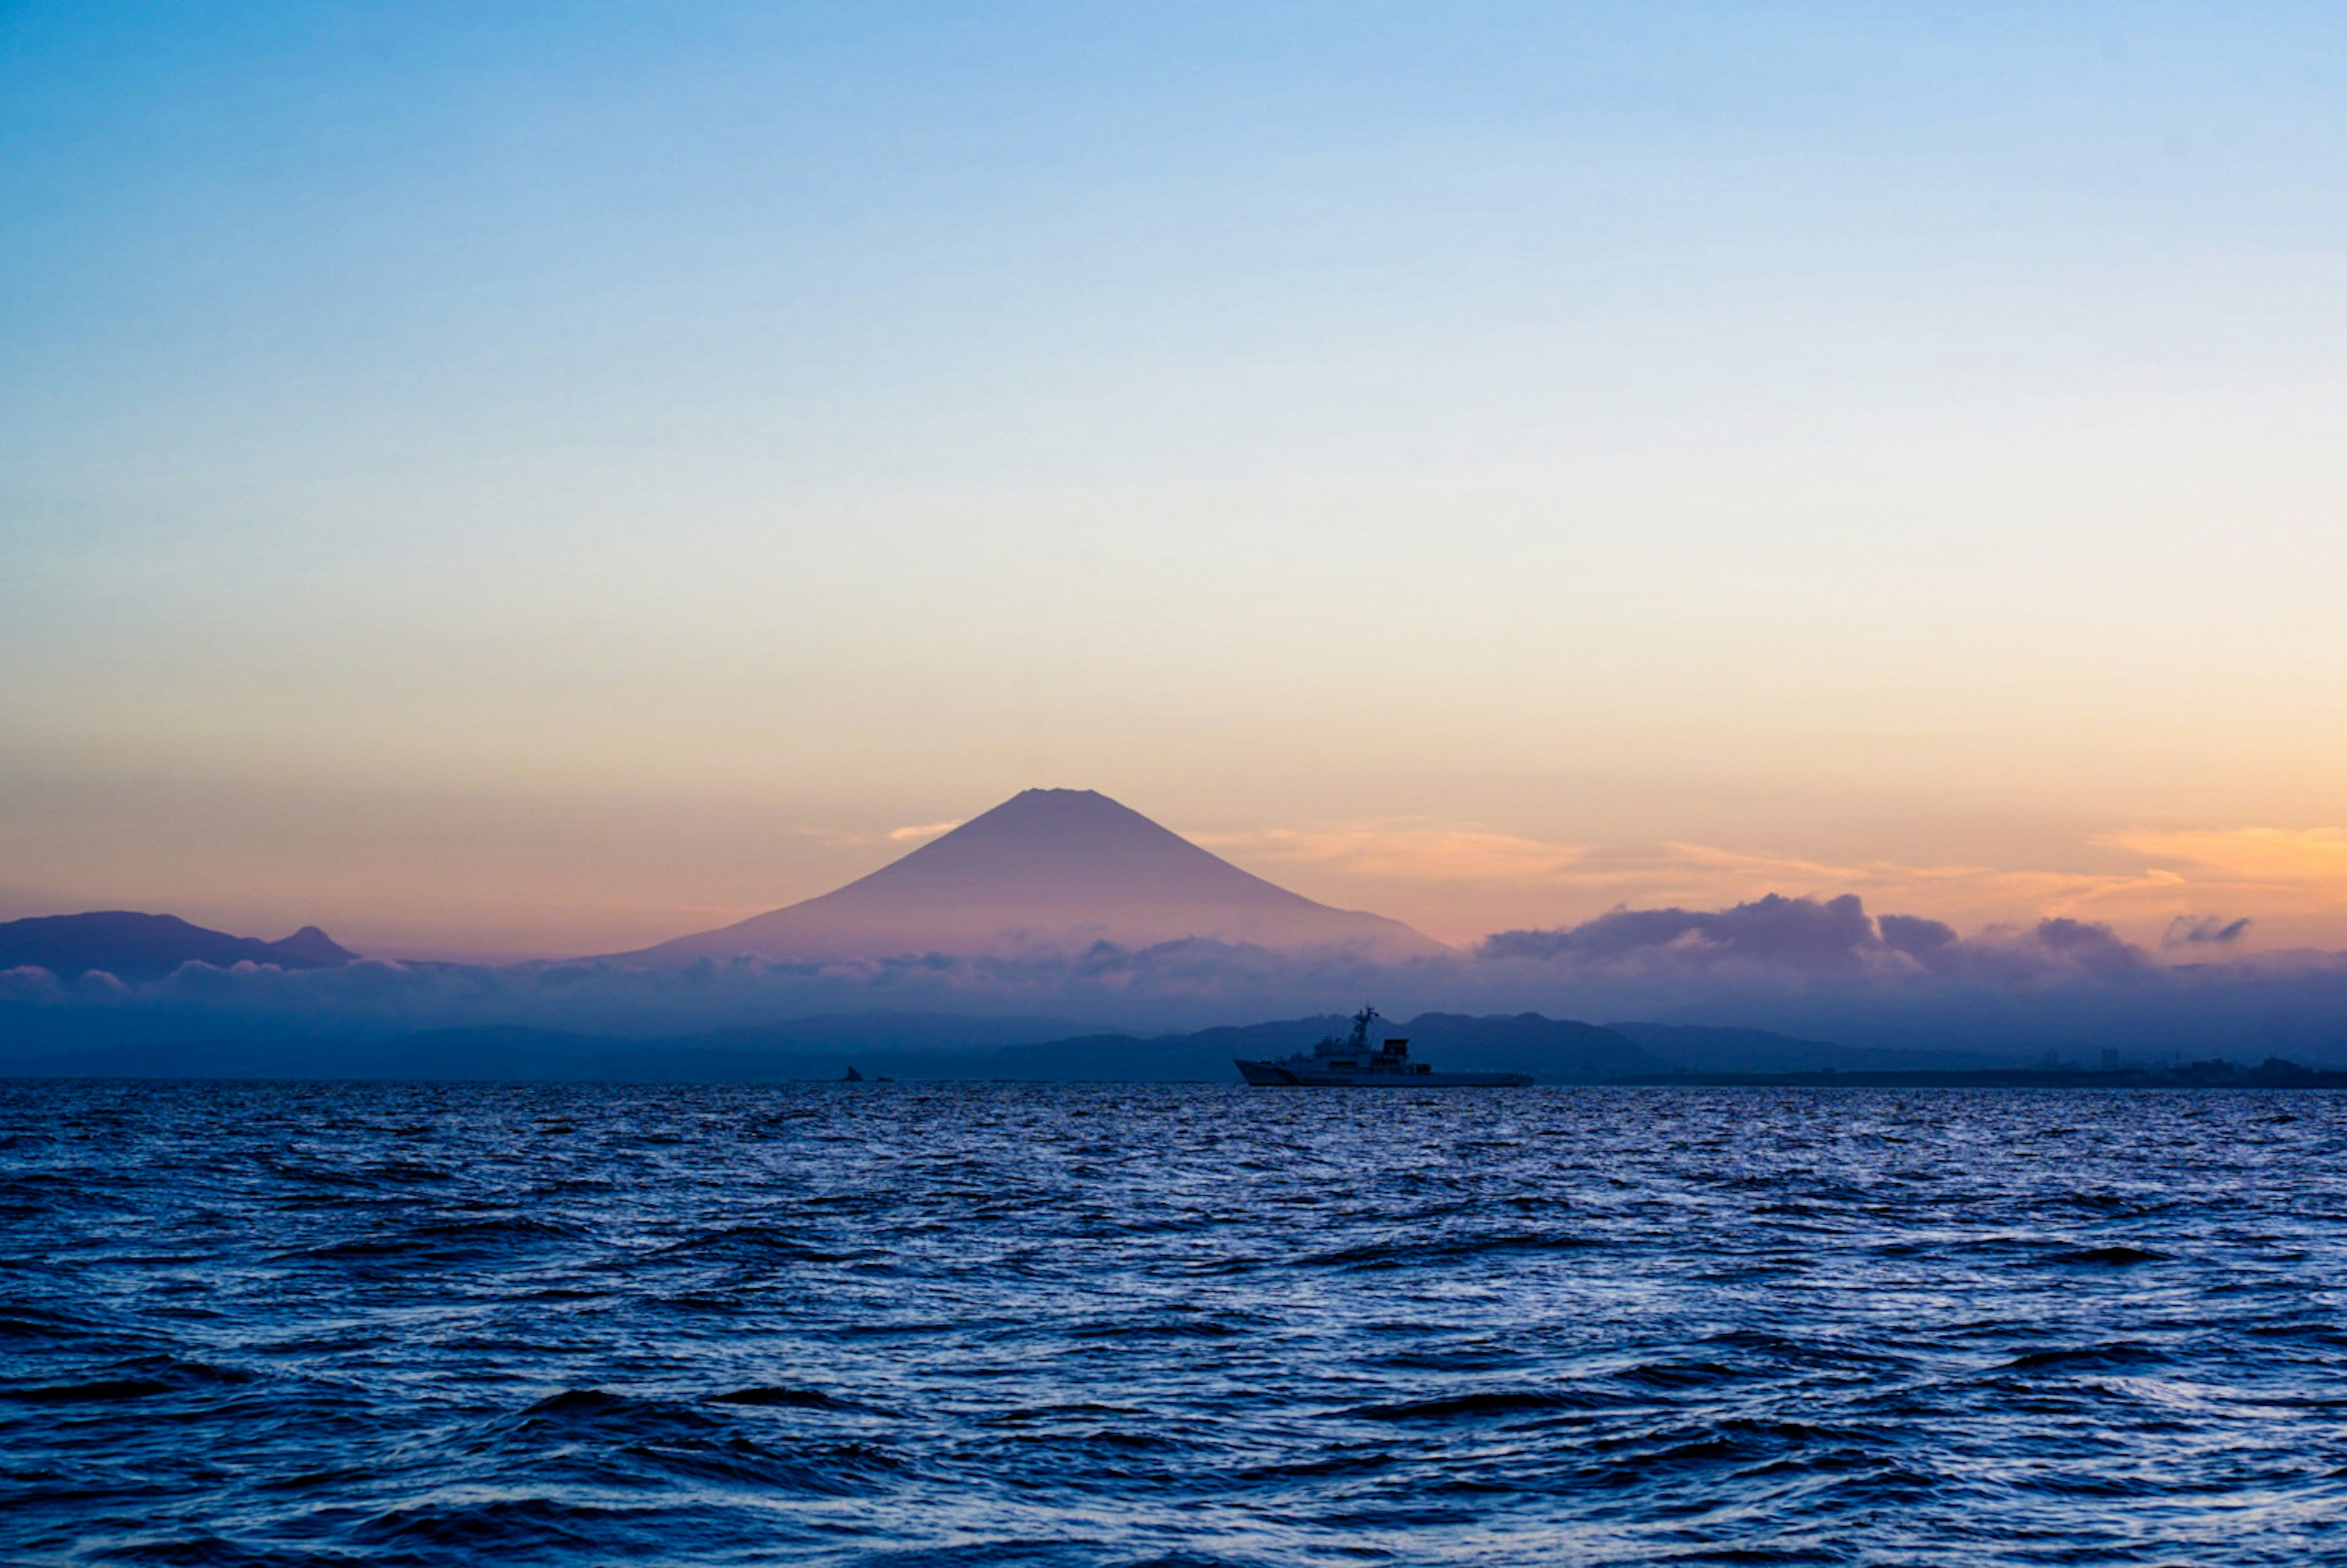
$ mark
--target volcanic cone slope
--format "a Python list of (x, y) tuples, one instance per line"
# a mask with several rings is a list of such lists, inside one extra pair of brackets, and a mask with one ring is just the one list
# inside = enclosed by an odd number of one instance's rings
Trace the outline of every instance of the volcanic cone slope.
[(1105, 795), (1086, 790), (1028, 790), (879, 870), (827, 894), (712, 931), (680, 938), (624, 958), (654, 964), (752, 954), (774, 958), (827, 959), (934, 952), (965, 954), (1077, 949), (1102, 939), (1130, 948), (1194, 937), (1281, 948), (1347, 948), (1383, 961), (1442, 953), (1443, 947), (1396, 920), (1324, 906), (1243, 871)]

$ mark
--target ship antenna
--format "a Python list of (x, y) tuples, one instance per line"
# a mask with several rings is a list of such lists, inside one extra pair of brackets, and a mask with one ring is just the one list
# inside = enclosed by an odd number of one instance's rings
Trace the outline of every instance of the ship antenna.
[(1365, 1049), (1369, 1025), (1379, 1016), (1374, 1008), (1366, 1004), (1354, 1017), (1349, 1044), (1357, 1050)]

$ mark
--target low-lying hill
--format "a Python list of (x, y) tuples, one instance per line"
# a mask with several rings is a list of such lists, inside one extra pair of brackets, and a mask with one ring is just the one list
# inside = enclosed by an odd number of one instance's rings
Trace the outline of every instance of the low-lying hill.
[(1701, 1072), (1776, 1073), (1828, 1071), (1894, 1071), (1993, 1069), (2012, 1065), (2009, 1059), (1987, 1052), (1922, 1049), (1911, 1050), (1851, 1046), (1785, 1035), (1756, 1029), (1673, 1025), (1642, 1022), (1614, 1022), (1605, 1026), (1676, 1067)]
[(72, 981), (91, 971), (103, 971), (127, 982), (162, 979), (187, 962), (199, 962), (224, 968), (243, 962), (307, 968), (347, 964), (358, 958), (313, 925), (275, 942), (231, 935), (197, 926), (177, 917), (127, 911), (102, 911), (70, 915), (32, 917), (0, 923), (0, 969), (31, 966)]

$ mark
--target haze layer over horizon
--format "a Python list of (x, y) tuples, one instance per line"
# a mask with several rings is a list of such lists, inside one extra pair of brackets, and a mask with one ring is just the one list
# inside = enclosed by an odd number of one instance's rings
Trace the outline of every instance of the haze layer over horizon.
[(1969, 7), (1195, 7), (1154, 17), (1044, 5), (1009, 15), (685, 5), (637, 15), (199, 5), (140, 16), (47, 3), (15, 8), (0, 67), (0, 917), (128, 906), (272, 935), (313, 922), (368, 953), (553, 955), (640, 947), (828, 891), (1026, 786), (1097, 788), (1282, 887), (1457, 941), (1636, 907), (1842, 893), (1967, 928), (2055, 914), (2114, 923), (2136, 940), (2253, 917), (2243, 944), (2346, 946), (2346, 478), (2333, 426), (2347, 396), (2347, 22), (2335, 8)]

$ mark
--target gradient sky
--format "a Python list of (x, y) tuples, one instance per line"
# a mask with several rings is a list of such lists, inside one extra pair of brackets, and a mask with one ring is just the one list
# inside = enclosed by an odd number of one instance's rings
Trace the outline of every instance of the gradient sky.
[(1460, 938), (1635, 904), (1832, 890), (1965, 924), (2064, 911), (2151, 938), (2178, 915), (2255, 916), (2255, 941), (2347, 945), (2347, 9), (2157, 5), (7, 5), (0, 29), (0, 915), (131, 906), (272, 936), (313, 920), (371, 952), (522, 955), (632, 947), (820, 892), (1030, 784), (1098, 788), (1296, 889)]

